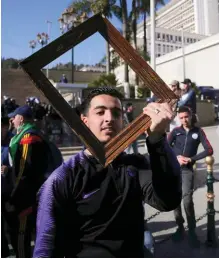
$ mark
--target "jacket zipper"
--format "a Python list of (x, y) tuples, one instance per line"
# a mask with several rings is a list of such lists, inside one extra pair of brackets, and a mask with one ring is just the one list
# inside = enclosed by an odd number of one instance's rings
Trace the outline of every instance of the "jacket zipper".
[(187, 139), (189, 131), (186, 131), (186, 136), (185, 143), (182, 155), (184, 155), (185, 149), (186, 149)]

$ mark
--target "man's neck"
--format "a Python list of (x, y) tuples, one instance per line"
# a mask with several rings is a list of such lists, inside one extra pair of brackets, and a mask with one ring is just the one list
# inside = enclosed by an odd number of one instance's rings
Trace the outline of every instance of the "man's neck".
[(186, 130), (184, 131), (188, 131), (193, 127), (189, 126), (187, 127), (185, 126), (182, 127)]

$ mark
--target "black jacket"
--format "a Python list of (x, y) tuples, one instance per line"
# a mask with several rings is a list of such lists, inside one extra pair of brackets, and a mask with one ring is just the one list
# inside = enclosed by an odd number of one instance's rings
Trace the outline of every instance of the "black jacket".
[(196, 95), (194, 90), (192, 89), (190, 89), (186, 94), (185, 93), (186, 97), (183, 101), (182, 98), (182, 96), (178, 103), (178, 107), (185, 106), (189, 107), (192, 111), (194, 113), (196, 113)]
[[(206, 136), (203, 130), (199, 127), (195, 127), (191, 128), (188, 132), (181, 126), (182, 127), (177, 127), (173, 129), (170, 133), (168, 137), (168, 141), (170, 145), (173, 149), (176, 155), (176, 156), (180, 155), (191, 158), (192, 159), (192, 163), (188, 164), (186, 167), (192, 168), (192, 164), (193, 165), (195, 161), (202, 159), (213, 154), (213, 149)], [(204, 151), (201, 152), (197, 154), (198, 148), (200, 143), (204, 146)]]
[(15, 206), (16, 212), (19, 214), (36, 203), (36, 194), (40, 187), (44, 181), (44, 175), (46, 171), (47, 167), (48, 159), (47, 160), (48, 153), (48, 149), (45, 142), (42, 138), (32, 133), (25, 133), (20, 142), (17, 150), (15, 156), (13, 164), (13, 169), (15, 180), (15, 185), (11, 194), (10, 203)]
[(149, 172), (145, 171), (150, 168), (148, 162), (143, 155), (128, 155), (123, 153), (118, 157), (107, 167), (103, 168), (95, 158), (87, 156), (84, 151), (74, 156), (57, 169), (48, 179), (41, 189), (40, 194), (39, 206), (37, 220), (37, 233), (34, 253), (34, 257), (100, 257), (143, 257), (144, 222), (143, 201), (162, 211), (169, 211), (174, 209), (181, 203), (181, 179), (180, 168), (175, 156), (164, 137), (163, 139), (154, 144), (148, 143), (152, 173), (152, 178)]

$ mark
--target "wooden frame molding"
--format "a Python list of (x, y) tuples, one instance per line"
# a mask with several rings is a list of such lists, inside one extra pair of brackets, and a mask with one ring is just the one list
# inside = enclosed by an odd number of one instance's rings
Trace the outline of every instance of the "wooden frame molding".
[(81, 120), (76, 111), (77, 110), (71, 108), (61, 95), (50, 82), (46, 77), (41, 70), (42, 68), (63, 54), (95, 33), (98, 32), (104, 37), (119, 55), (138, 75), (143, 81), (146, 87), (150, 89), (159, 99), (159, 102), (167, 102), (173, 105), (176, 103), (177, 99), (176, 95), (172, 92), (160, 77), (156, 73), (128, 42), (123, 37), (109, 21), (100, 14), (97, 14), (78, 26), (73, 28), (63, 35), (21, 62), (20, 64), (23, 69), (29, 76), (37, 88), (42, 92), (58, 113), (66, 122), (77, 135), (90, 151), (99, 161), (103, 166), (107, 166), (110, 163), (140, 135), (150, 126), (150, 118), (142, 113), (131, 123), (125, 128), (115, 137), (108, 143), (104, 147), (100, 142)]

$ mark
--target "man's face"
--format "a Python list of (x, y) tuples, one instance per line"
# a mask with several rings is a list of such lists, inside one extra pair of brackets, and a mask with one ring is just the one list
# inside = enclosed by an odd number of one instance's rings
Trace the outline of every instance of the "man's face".
[(88, 111), (86, 115), (81, 116), (82, 120), (93, 133), (102, 143), (106, 143), (119, 133), (122, 129), (123, 125), (122, 111), (122, 107), (121, 103), (119, 99), (108, 95), (98, 95), (91, 100), (90, 106)]
[(182, 112), (178, 114), (179, 119), (181, 123), (181, 125), (185, 126), (183, 127), (187, 127), (191, 126), (191, 117), (190, 113), (186, 112)]
[(1, 125), (1, 138), (3, 141), (6, 137), (8, 132), (8, 125)]
[(182, 93), (187, 93), (189, 89), (189, 84), (187, 84), (181, 83), (180, 86), (181, 91), (182, 89)]
[(177, 85), (170, 85), (170, 89), (174, 92), (176, 92), (177, 88)]
[(129, 112), (133, 112), (134, 108), (132, 105), (128, 107), (127, 110)]
[(17, 128), (22, 124), (23, 120), (23, 116), (19, 115), (17, 115), (13, 118), (12, 122), (14, 126), (15, 129), (19, 129)]

